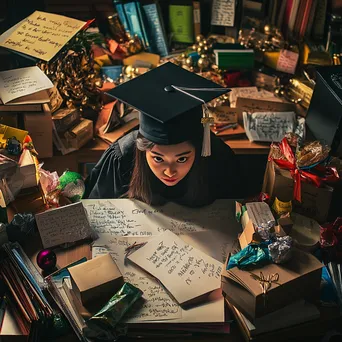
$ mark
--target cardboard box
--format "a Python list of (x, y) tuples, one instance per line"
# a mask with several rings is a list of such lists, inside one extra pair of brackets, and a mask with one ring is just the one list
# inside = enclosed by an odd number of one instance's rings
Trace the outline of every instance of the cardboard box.
[(39, 172), (38, 172), (34, 158), (31, 154), (29, 150), (24, 150), (20, 156), (19, 165), (20, 174), (23, 176), (23, 182), (22, 189), (24, 189), (37, 186), (39, 182)]
[(65, 139), (68, 147), (78, 150), (79, 149), (87, 143), (87, 142), (93, 138), (93, 123), (91, 120), (85, 119), (83, 118), (75, 127), (65, 133), (64, 136)]
[(71, 276), (72, 285), (74, 293), (84, 306), (93, 302), (101, 302), (105, 303), (121, 288), (124, 283), (123, 277), (119, 269), (109, 254), (104, 255), (72, 267), (68, 268)]
[[(323, 187), (318, 188), (312, 184), (301, 181), (301, 198), (302, 202), (292, 201), (293, 211), (315, 219), (320, 223), (324, 223), (328, 216), (333, 192), (333, 188), (327, 185), (323, 185)], [(293, 199), (293, 191), (294, 183), (289, 170), (281, 169), (273, 162), (269, 161), (267, 164), (264, 179), (262, 191), (268, 193), (273, 201), (276, 197), (284, 203)]]
[(65, 108), (57, 110), (54, 114), (53, 113), (52, 119), (57, 132), (59, 133), (63, 133), (74, 126), (80, 121), (81, 117), (81, 113), (77, 109), (73, 108)]
[(52, 128), (52, 120), (50, 111), (48, 106), (44, 103), (42, 112), (28, 112), (24, 113), (24, 124), (25, 128), (29, 133), (32, 139), (35, 148), (38, 153), (38, 158), (49, 158), (53, 156)]
[[(323, 264), (314, 256), (298, 249), (294, 248), (292, 258), (287, 263), (280, 265), (271, 263), (263, 267), (258, 267), (251, 270), (241, 270), (235, 267), (227, 271), (225, 267), (222, 273), (222, 290), (227, 299), (251, 321), (255, 323), (255, 319), (277, 310), (301, 298), (311, 301), (319, 299), (321, 275)], [(258, 280), (251, 277), (251, 273), (259, 277), (261, 271), (265, 277), (272, 274), (279, 273), (279, 278), (277, 283), (273, 283), (269, 289), (265, 298)]]

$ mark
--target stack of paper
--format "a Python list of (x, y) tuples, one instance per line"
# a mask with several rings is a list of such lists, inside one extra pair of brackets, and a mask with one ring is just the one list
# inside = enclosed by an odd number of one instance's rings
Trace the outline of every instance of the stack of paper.
[(20, 330), (23, 335), (29, 335), (29, 341), (40, 341), (44, 338), (43, 334), (44, 324), (46, 324), (47, 320), (52, 319), (53, 311), (43, 292), (44, 284), (43, 279), (17, 243), (7, 243), (2, 246), (6, 256), (2, 261), (0, 267), (1, 276), (7, 286), (6, 303), (15, 317)]

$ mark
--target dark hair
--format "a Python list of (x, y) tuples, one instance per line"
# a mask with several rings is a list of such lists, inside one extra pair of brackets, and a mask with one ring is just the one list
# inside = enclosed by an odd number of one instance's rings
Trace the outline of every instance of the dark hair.
[[(154, 193), (156, 186), (154, 186), (156, 179), (147, 162), (146, 157), (146, 151), (152, 149), (155, 144), (139, 134), (136, 141), (135, 158), (134, 166), (127, 196), (128, 198), (140, 200), (148, 204), (159, 204), (154, 202), (153, 199), (157, 194)], [(201, 150), (201, 141), (193, 140), (188, 141), (195, 147), (195, 161), (186, 178), (186, 189), (184, 197), (181, 200), (182, 204), (193, 206), (201, 205), (208, 201), (209, 190), (207, 158), (202, 158), (200, 154)]]

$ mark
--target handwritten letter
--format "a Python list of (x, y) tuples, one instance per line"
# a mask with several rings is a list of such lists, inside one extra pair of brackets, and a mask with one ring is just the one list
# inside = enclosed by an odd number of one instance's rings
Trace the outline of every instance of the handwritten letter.
[(212, 8), (212, 12), (211, 25), (226, 26), (230, 26), (230, 27), (234, 26), (235, 8), (235, 0), (214, 0), (213, 3)]
[(121, 236), (130, 236), (143, 237), (156, 235), (166, 230), (170, 230), (176, 234), (184, 234), (188, 233), (208, 230), (213, 231), (213, 230), (225, 232), (231, 239), (235, 239), (240, 227), (235, 218), (234, 201), (230, 200), (217, 200), (212, 204), (202, 208), (188, 208), (172, 203), (168, 203), (163, 206), (153, 207), (141, 202), (127, 199), (97, 200), (88, 199), (81, 201), (87, 211), (92, 228), (102, 235)]
[(18, 69), (10, 70), (0, 72), (0, 97), (3, 103), (5, 104), (17, 98), (28, 95), (36, 93), (42, 90), (45, 90), (53, 87), (52, 83), (49, 78), (36, 66)]
[(170, 231), (165, 231), (164, 233), (150, 240), (147, 244), (136, 251), (127, 258), (161, 281), (174, 297), (179, 304), (184, 304), (219, 288), (221, 283), (221, 279), (222, 263), (221, 263), (186, 243)]
[(295, 131), (297, 125), (296, 116), (295, 112), (257, 112), (250, 114), (246, 112), (243, 112), (243, 119), (244, 125), (248, 139), (251, 141), (276, 142), (280, 142), (286, 133)]
[(84, 26), (85, 22), (59, 15), (37, 11), (35, 12), (22, 21), (11, 34), (7, 35), (5, 31), (6, 39), (2, 40), (0, 36), (1, 41), (0, 45), (4, 47), (41, 59), (47, 61), (53, 58), (68, 41)]
[(85, 239), (93, 237), (92, 231), (88, 221), (88, 219), (82, 203), (79, 202), (74, 204), (69, 205), (55, 209), (48, 210), (35, 216), (38, 228), (44, 248), (47, 248), (69, 243), (73, 243)]

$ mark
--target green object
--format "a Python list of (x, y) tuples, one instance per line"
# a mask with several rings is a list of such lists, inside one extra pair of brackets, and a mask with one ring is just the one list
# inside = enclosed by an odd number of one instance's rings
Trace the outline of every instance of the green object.
[(87, 326), (84, 330), (86, 337), (109, 341), (116, 340), (118, 334), (117, 325), (123, 316), (142, 295), (142, 291), (129, 283), (125, 283), (122, 287), (109, 301), (103, 308), (87, 321)]
[(170, 32), (172, 36), (172, 41), (184, 43), (194, 43), (193, 18), (193, 7), (185, 5), (169, 5), (169, 18)]
[(271, 262), (272, 260), (269, 253), (268, 246), (268, 242), (262, 242), (260, 243), (253, 243), (249, 244), (246, 248), (242, 249), (241, 251), (230, 257), (227, 267), (227, 271), (228, 270), (234, 267), (238, 267), (240, 269), (244, 269), (249, 267), (258, 266), (267, 263)]
[(62, 194), (73, 202), (77, 202), (81, 200), (83, 197), (85, 191), (85, 187), (84, 182), (82, 177), (79, 173), (66, 170), (60, 177), (59, 180), (59, 184), (57, 188), (61, 190)]
[(243, 50), (239, 49), (225, 49), (223, 50), (214, 50), (216, 60), (216, 64), (218, 65), (220, 69), (224, 70), (233, 69), (252, 69), (254, 66), (254, 51), (251, 49), (247, 49)]

